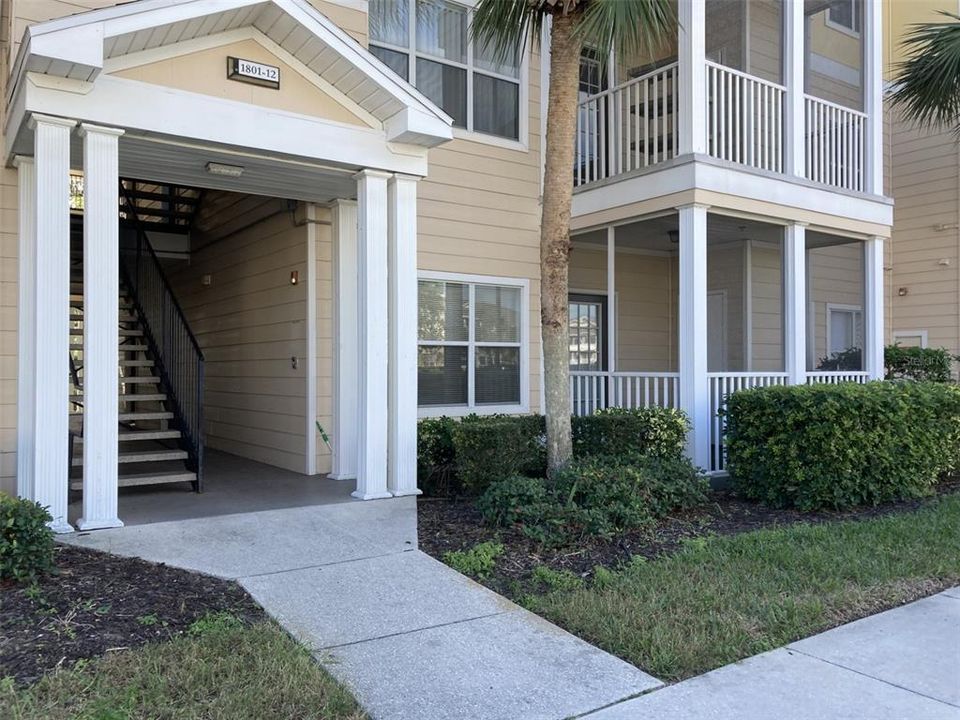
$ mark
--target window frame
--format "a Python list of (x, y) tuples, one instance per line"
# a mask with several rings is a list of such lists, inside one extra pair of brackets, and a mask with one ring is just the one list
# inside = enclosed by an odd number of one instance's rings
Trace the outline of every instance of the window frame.
[(609, 297), (608, 293), (595, 291), (579, 291), (569, 290), (568, 295), (568, 323), (569, 321), (569, 307), (573, 304), (599, 304), (601, 309), (598, 327), (598, 353), (600, 369), (596, 370), (579, 370), (570, 365), (570, 372), (578, 372), (593, 373), (609, 371), (608, 335)]
[[(405, 0), (408, 4), (408, 18), (407, 39), (410, 46), (404, 47), (370, 39), (368, 45), (407, 55), (407, 82), (416, 88), (416, 63), (418, 59), (458, 68), (466, 72), (466, 128), (452, 126), (453, 137), (523, 151), (529, 150), (529, 50), (524, 46), (520, 60), (517, 78), (474, 67), (474, 42), (469, 32), (476, 0), (442, 0), (451, 4), (463, 7), (467, 13), (467, 55), (465, 63), (432, 56), (417, 49), (416, 0)], [(496, 79), (518, 84), (518, 138), (509, 138), (474, 130), (474, 73)]]
[[(469, 307), (468, 324), (468, 339), (464, 341), (447, 341), (421, 340), (417, 330), (417, 347), (456, 346), (467, 347), (467, 403), (463, 405), (442, 406), (438, 405), (418, 406), (418, 418), (445, 416), (457, 417), (470, 414), (486, 415), (502, 413), (507, 414), (523, 414), (529, 412), (530, 370), (530, 343), (529, 292), (530, 282), (528, 278), (505, 277), (443, 272), (419, 271), (417, 281), (438, 281), (464, 284), (468, 286)], [(477, 346), (484, 347), (519, 347), (519, 380), (520, 394), (519, 403), (491, 405), (477, 405), (475, 401), (476, 364), (475, 358)], [(475, 341), (475, 292), (478, 285), (520, 288), (519, 343)]]
[[(824, 19), (825, 25), (830, 28), (844, 33), (853, 37), (860, 38), (862, 34), (863, 20), (863, 5), (855, 0), (837, 0), (840, 2), (848, 3), (851, 7), (851, 16), (854, 26), (851, 27), (832, 19), (832, 11), (834, 7), (832, 3), (827, 7)], [(859, 20), (860, 30), (856, 29)]]
[[(853, 330), (854, 340), (856, 343), (858, 325), (863, 329), (864, 318), (862, 306), (858, 305), (831, 303), (826, 303), (826, 336), (825, 341), (826, 357), (830, 357), (836, 352), (842, 352), (851, 348), (845, 348), (836, 351), (831, 349), (832, 326), (832, 322), (834, 314), (845, 314), (853, 316)], [(863, 349), (863, 340), (861, 337), (861, 353)], [(850, 347), (857, 347), (855, 344)]]

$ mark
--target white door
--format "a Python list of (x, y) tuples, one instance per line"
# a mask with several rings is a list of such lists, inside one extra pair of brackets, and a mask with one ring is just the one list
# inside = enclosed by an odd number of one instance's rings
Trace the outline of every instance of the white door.
[(708, 350), (708, 372), (716, 372), (726, 370), (727, 352), (726, 345), (727, 341), (726, 324), (726, 293), (722, 291), (708, 291), (707, 298)]

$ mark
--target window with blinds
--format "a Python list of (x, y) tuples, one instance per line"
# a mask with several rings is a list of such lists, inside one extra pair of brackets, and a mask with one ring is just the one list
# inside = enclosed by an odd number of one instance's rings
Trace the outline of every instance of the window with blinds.
[(418, 288), (418, 403), (426, 408), (473, 408), (521, 405), (524, 348), (522, 320), (523, 287), (445, 280), (421, 279)]
[(444, 0), (371, 0), (369, 4), (370, 51), (401, 77), (411, 82), (432, 101), (453, 118), (455, 126), (477, 132), (515, 140), (519, 139), (520, 110), (520, 52), (504, 58), (487, 46), (475, 43), (469, 37), (470, 10), (466, 6)]

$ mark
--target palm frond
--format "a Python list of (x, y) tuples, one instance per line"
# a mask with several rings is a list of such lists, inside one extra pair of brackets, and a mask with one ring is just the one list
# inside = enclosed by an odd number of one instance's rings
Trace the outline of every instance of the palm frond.
[(960, 16), (946, 12), (941, 12), (953, 22), (917, 24), (901, 43), (908, 53), (907, 59), (898, 65), (894, 80), (894, 88), (891, 98), (894, 104), (900, 107), (906, 117), (921, 125), (932, 127), (952, 127), (960, 133)]
[(528, 39), (538, 43), (544, 20), (550, 9), (540, 0), (480, 0), (474, 11), (470, 32), (475, 42), (486, 48), (491, 49), (498, 60), (502, 61), (512, 57), (521, 57)]
[(593, 48), (601, 59), (605, 59), (613, 48), (622, 56), (629, 56), (639, 52), (654, 51), (671, 31), (675, 31), (677, 24), (676, 10), (670, 0), (593, 0), (585, 5), (583, 18), (578, 30), (581, 35), (584, 46)]

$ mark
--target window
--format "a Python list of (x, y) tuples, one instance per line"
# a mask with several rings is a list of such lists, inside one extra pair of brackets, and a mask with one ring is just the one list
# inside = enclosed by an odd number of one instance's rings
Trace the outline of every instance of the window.
[(459, 410), (492, 412), (509, 410), (522, 411), (526, 406), (527, 365), (526, 326), (527, 284), (525, 280), (491, 279), (437, 274), (420, 278), (418, 290), (418, 403), (422, 412)]
[(603, 296), (571, 294), (569, 299), (568, 316), (570, 363), (570, 371), (601, 371), (607, 368), (606, 358), (607, 298)]
[(453, 118), (455, 126), (476, 132), (514, 140), (518, 140), (521, 108), (519, 51), (513, 58), (502, 59), (490, 48), (472, 43), (468, 31), (470, 10), (465, 6), (442, 0), (370, 0), (370, 51), (401, 77), (409, 81)]
[(843, 353), (849, 350), (862, 348), (862, 312), (860, 307), (839, 305), (827, 305), (828, 353), (831, 356), (838, 353)]
[(835, 0), (829, 5), (827, 15), (827, 21), (828, 25), (859, 35), (861, 31), (862, 11), (861, 0)]

